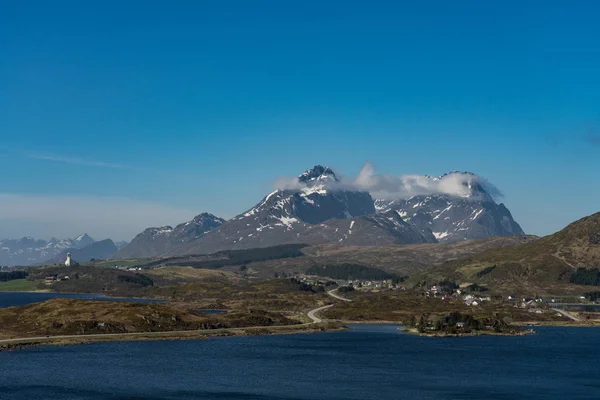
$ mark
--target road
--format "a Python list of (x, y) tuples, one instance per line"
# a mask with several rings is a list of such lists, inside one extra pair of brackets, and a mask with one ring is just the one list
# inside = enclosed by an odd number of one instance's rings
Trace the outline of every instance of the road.
[(344, 298), (334, 293), (335, 292), (338, 290), (336, 289), (332, 290), (327, 292), (328, 295), (337, 299), (340, 300), (347, 302), (351, 302), (352, 300)]
[(322, 322), (322, 319), (318, 318), (315, 314), (326, 309), (330, 308), (334, 306), (332, 303), (331, 305), (329, 305), (317, 308), (312, 310), (307, 313), (307, 315), (313, 322), (314, 323), (318, 323)]
[(581, 320), (581, 319), (566, 311), (558, 308), (554, 308), (554, 306), (552, 309), (557, 312), (568, 318), (569, 318), (574, 321), (580, 322)]
[[(149, 332), (137, 332), (123, 333), (101, 334), (64, 335), (52, 336), (25, 337), (21, 338), (1, 339), (0, 344), (4, 343), (19, 342), (42, 341), (47, 341), (57, 339), (70, 339), (93, 338), (98, 338), (122, 336), (155, 336), (166, 335), (164, 336), (187, 334), (217, 334), (223, 332), (257, 330), (268, 328), (275, 329), (288, 328), (292, 329), (311, 325), (315, 323), (321, 322), (321, 320), (313, 315), (314, 316), (310, 318), (315, 322), (303, 324), (270, 326), (258, 326), (235, 328), (223, 328), (217, 329), (195, 330), (171, 331)], [(331, 306), (326, 306), (311, 311), (309, 314), (318, 312)]]
[[(326, 309), (330, 308), (334, 306), (334, 304), (330, 304), (332, 305), (323, 306), (312, 310), (307, 313), (307, 315), (313, 322), (314, 323), (318, 323), (323, 322), (321, 321), (323, 320), (316, 316), (317, 313)], [(328, 291), (327, 294), (332, 297), (339, 300), (347, 302), (351, 302), (351, 300), (342, 297), (334, 293), (338, 290), (336, 289), (330, 291)]]
[[(143, 332), (120, 333), (104, 334), (70, 335), (46, 336), (29, 337), (6, 339), (0, 339), (0, 344), (4, 343), (36, 341), (41, 341), (61, 339), (99, 338), (121, 336), (150, 336), (186, 334), (195, 333), (202, 333), (202, 330), (184, 330), (182, 331)], [(334, 306), (334, 304), (323, 306), (312, 310), (307, 313), (307, 316), (312, 320), (312, 324), (320, 323), (323, 320), (316, 316), (317, 313)], [(244, 328), (237, 328), (221, 329), (224, 330), (232, 331), (239, 330), (248, 330), (266, 328), (281, 328), (290, 327), (290, 328), (310, 325), (308, 324), (302, 324), (298, 325), (274, 326), (259, 326)], [(217, 334), (220, 329), (215, 329), (213, 330), (206, 330), (207, 333)]]
[(0, 340), (0, 343), (5, 343), (23, 341), (36, 341), (41, 340), (60, 339), (83, 338), (93, 338), (104, 337), (125, 336), (144, 335), (179, 334), (184, 333), (199, 332), (197, 331), (185, 330), (187, 331), (174, 331), (152, 332), (140, 332), (124, 333), (102, 334), (69, 335), (49, 336), (28, 337), (22, 338), (4, 339)]

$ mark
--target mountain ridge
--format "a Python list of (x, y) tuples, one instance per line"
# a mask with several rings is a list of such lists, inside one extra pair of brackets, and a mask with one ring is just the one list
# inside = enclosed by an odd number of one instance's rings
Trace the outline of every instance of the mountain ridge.
[(421, 189), (441, 192), (433, 195), (420, 195), (394, 200), (374, 199), (368, 191), (360, 189), (357, 184), (342, 182), (331, 167), (316, 165), (267, 195), (253, 207), (199, 235), (178, 241), (171, 241), (167, 238), (174, 229), (170, 226), (159, 228), (149, 228), (140, 234), (145, 238), (147, 248), (134, 251), (138, 238), (117, 253), (117, 257), (147, 257), (208, 254), (224, 250), (246, 249), (296, 243), (314, 244), (325, 243), (345, 243), (351, 245), (370, 245), (450, 242), (490, 237), (525, 234), (505, 206), (494, 201), (494, 196), (500, 192), (474, 173), (454, 171), (435, 178), (426, 176), (412, 177)]
[(352, 190), (339, 185), (339, 181), (331, 168), (318, 165), (298, 175), (295, 188), (278, 189), (265, 196), (259, 203), (245, 212), (238, 215), (202, 237), (170, 252), (165, 255), (212, 253), (222, 250), (235, 249), (247, 249), (255, 247), (267, 247), (280, 244), (335, 242), (349, 242), (353, 244), (370, 243), (374, 244), (393, 243), (425, 243), (435, 241), (431, 233), (419, 232), (396, 215), (378, 215), (375, 210), (374, 201), (367, 191)]
[(173, 249), (184, 245), (191, 240), (195, 240), (200, 238), (211, 230), (216, 228), (225, 222), (225, 220), (208, 213), (201, 213), (195, 217), (190, 221), (178, 224), (175, 228), (168, 226), (147, 228), (139, 234), (129, 243), (117, 251), (113, 258), (128, 258), (153, 257), (168, 253)]
[(42, 263), (52, 259), (68, 249), (76, 249), (85, 247), (96, 242), (86, 233), (77, 236), (75, 239), (58, 239), (54, 237), (47, 241), (30, 237), (25, 237), (18, 239), (8, 239), (0, 240), (0, 265), (21, 266), (27, 266)]

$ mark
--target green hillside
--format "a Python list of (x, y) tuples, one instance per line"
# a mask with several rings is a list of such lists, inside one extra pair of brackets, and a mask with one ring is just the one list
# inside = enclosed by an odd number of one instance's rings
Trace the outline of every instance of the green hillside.
[(444, 264), (414, 278), (413, 282), (423, 281), (433, 282), (446, 277), (462, 283), (476, 283), (501, 288), (531, 287), (551, 289), (559, 285), (568, 285), (583, 282), (581, 278), (571, 279), (576, 274), (583, 276), (581, 269), (589, 270), (600, 269), (600, 213), (596, 213), (573, 223), (557, 233), (520, 246), (490, 249), (471, 257)]

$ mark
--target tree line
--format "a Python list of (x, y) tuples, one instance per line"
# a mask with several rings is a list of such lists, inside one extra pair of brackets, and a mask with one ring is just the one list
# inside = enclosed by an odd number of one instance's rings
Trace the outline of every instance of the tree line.
[(571, 273), (570, 279), (570, 283), (581, 285), (596, 286), (600, 286), (600, 272), (597, 268), (591, 269), (582, 268), (578, 268), (578, 269)]
[(314, 275), (343, 280), (383, 280), (392, 279), (393, 275), (387, 272), (377, 268), (365, 266), (360, 264), (345, 263), (343, 264), (330, 264), (318, 266), (317, 265), (313, 266), (306, 270), (306, 275)]
[(0, 272), (0, 282), (6, 282), (11, 280), (24, 279), (29, 275), (26, 271), (11, 271), (9, 272)]
[(202, 268), (215, 269), (227, 266), (242, 265), (258, 262), (272, 260), (288, 258), (300, 257), (305, 254), (300, 250), (308, 246), (304, 244), (288, 244), (276, 246), (243, 250), (235, 250), (223, 251), (209, 255), (214, 259), (206, 260), (194, 260), (189, 258), (198, 256), (182, 257), (174, 257), (166, 259), (154, 261), (140, 266), (143, 267), (150, 267), (158, 265), (169, 265), (186, 266), (196, 268)]

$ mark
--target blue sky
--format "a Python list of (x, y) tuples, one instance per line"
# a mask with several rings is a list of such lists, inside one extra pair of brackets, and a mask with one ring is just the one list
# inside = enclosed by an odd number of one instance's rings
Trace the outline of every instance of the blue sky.
[(498, 2), (466, 1), (383, 2), (325, 1), (117, 1), (4, 1), (0, 15), (0, 236), (74, 236), (82, 229), (99, 238), (129, 239), (145, 226), (179, 223), (205, 210), (229, 218), (257, 203), (269, 190), (277, 177), (296, 175), (317, 163), (330, 165), (351, 177), (368, 161), (382, 173), (438, 175), (451, 170), (468, 170), (484, 176), (504, 192), (504, 201), (527, 233), (548, 234), (581, 217), (600, 210), (600, 24), (596, 23), (600, 5), (595, 1), (510, 1)]

